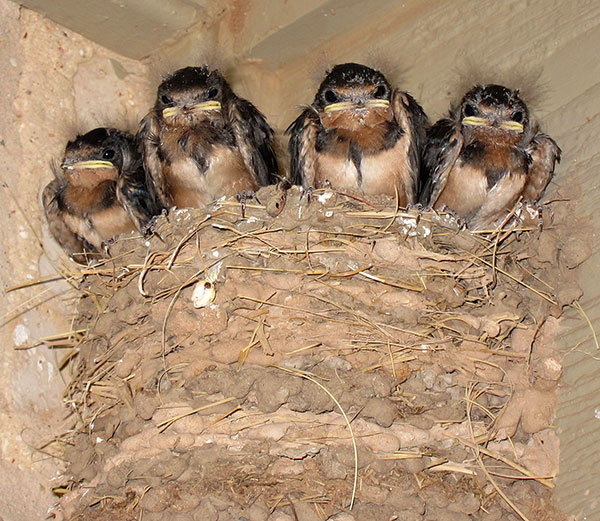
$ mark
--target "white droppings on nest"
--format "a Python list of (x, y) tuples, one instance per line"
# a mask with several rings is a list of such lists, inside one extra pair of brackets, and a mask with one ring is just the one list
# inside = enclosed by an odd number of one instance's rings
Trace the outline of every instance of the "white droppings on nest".
[(223, 204), (227, 198), (227, 196), (223, 196), (215, 201), (214, 200), (213, 207), (214, 209), (219, 210), (223, 207)]
[(176, 207), (171, 210), (171, 214), (176, 217), (176, 222), (180, 222), (189, 220), (191, 217), (191, 215), (188, 208), (176, 208)]
[(419, 230), (414, 226), (409, 225), (406, 225), (402, 226), (402, 233), (403, 233), (405, 237), (419, 237), (423, 234), (419, 233)]
[(53, 364), (49, 362), (46, 362), (45, 366), (47, 371), (48, 377), (48, 381), (50, 381), (53, 379), (55, 371), (55, 368)]
[(20, 346), (24, 345), (29, 341), (30, 335), (29, 329), (23, 324), (19, 324), (14, 328), (13, 339), (15, 346)]
[(537, 219), (539, 216), (539, 209), (533, 205), (525, 205), (525, 209), (529, 215), (530, 219)]
[(317, 199), (320, 203), (324, 204), (333, 196), (333, 192), (329, 191), (324, 191), (323, 193), (319, 195)]
[(332, 210), (328, 210), (325, 212), (325, 216), (327, 217), (331, 217), (333, 216), (333, 212)]
[(548, 370), (558, 373), (562, 371), (562, 366), (559, 361), (556, 360), (552, 358), (547, 358), (544, 362), (545, 365)]
[(402, 231), (405, 237), (416, 237), (420, 235), (417, 230), (413, 227), (409, 226), (403, 226)]
[(420, 230), (418, 226), (417, 226), (415, 218), (409, 218), (401, 216), (397, 216), (397, 220), (402, 226), (402, 233), (407, 237), (426, 237), (431, 234), (431, 229), (423, 224)]
[(258, 218), (255, 216), (251, 216), (247, 219), (247, 223), (254, 223), (258, 221)]

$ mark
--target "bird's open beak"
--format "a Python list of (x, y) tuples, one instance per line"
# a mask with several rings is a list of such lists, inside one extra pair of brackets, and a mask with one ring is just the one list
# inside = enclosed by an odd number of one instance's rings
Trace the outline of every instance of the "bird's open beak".
[(205, 101), (192, 106), (190, 110), (194, 112), (203, 111), (221, 110), (222, 106), (219, 101)]
[[(480, 126), (492, 126), (492, 122), (489, 119), (473, 116), (469, 117), (465, 117), (462, 121), (463, 125)], [(499, 126), (504, 129), (514, 131), (521, 133), (525, 130), (522, 124), (514, 121), (505, 121), (501, 122)]]
[(99, 160), (89, 160), (85, 161), (81, 161), (74, 163), (63, 163), (60, 167), (67, 169), (116, 169), (115, 165), (109, 161)]
[(164, 109), (163, 109), (162, 113), (163, 117), (171, 117), (176, 115), (179, 111), (180, 110), (179, 107), (168, 107)]
[(523, 124), (513, 121), (505, 121), (500, 124), (501, 127), (505, 129), (515, 131), (521, 133), (525, 130), (524, 129)]
[(370, 100), (365, 102), (362, 106), (358, 104), (351, 102), (343, 102), (333, 103), (325, 107), (324, 110), (326, 113), (329, 112), (339, 111), (364, 107), (366, 108), (389, 107), (390, 103), (388, 100), (378, 100)]
[(332, 112), (345, 110), (352, 109), (356, 108), (356, 104), (351, 102), (340, 102), (336, 103), (333, 103), (329, 105), (327, 105), (324, 109), (325, 112)]
[(463, 125), (478, 126), (491, 126), (492, 124), (488, 119), (480, 117), (472, 116), (468, 117), (464, 117), (462, 121)]
[[(220, 102), (216, 101), (206, 101), (204, 102), (198, 103), (187, 108), (187, 112), (193, 112), (191, 113), (217, 110), (221, 110), (222, 106)], [(164, 118), (173, 117), (183, 110), (179, 107), (168, 107), (162, 110), (162, 114)]]
[(386, 108), (390, 106), (390, 102), (388, 100), (380, 99), (376, 99), (374, 100), (370, 100), (366, 102), (365, 101), (365, 106), (371, 108), (371, 107), (375, 108), (380, 107), (382, 108)]

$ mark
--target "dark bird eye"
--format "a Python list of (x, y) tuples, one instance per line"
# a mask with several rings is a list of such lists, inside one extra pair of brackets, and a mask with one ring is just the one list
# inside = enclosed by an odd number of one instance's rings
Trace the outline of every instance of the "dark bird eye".
[(331, 90), (327, 90), (325, 93), (325, 100), (331, 103), (335, 102), (339, 99), (338, 98), (335, 93)]
[(115, 154), (115, 151), (111, 149), (105, 149), (102, 156), (104, 160), (110, 160), (114, 158)]
[(208, 98), (211, 99), (215, 98), (218, 95), (219, 91), (217, 88), (213, 88), (209, 90), (208, 94)]
[(470, 117), (475, 115), (475, 109), (472, 105), (468, 104), (464, 107), (464, 114), (466, 117)]
[(383, 85), (379, 85), (374, 94), (374, 96), (378, 98), (383, 97), (387, 94), (387, 90), (385, 86)]
[(523, 112), (519, 111), (518, 111), (514, 113), (512, 117), (512, 120), (519, 123), (523, 121), (523, 116), (524, 118)]
[(173, 102), (172, 98), (166, 95), (162, 95), (161, 98), (162, 103), (165, 104), (169, 104)]

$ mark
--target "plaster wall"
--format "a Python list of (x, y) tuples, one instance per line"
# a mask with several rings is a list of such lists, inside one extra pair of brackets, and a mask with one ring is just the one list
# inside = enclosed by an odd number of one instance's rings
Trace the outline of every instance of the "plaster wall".
[(2, 252), (0, 259), (0, 465), (0, 520), (44, 519), (48, 508), (55, 500), (50, 488), (61, 484), (53, 479), (60, 471), (60, 462), (36, 450), (70, 424), (61, 397), (65, 383), (57, 365), (65, 354), (63, 350), (51, 350), (42, 346), (34, 347), (41, 338), (71, 330), (70, 320), (75, 296), (67, 283), (42, 284), (12, 292), (6, 291), (12, 286), (33, 281), (70, 265), (46, 232), (39, 194), (52, 177), (49, 162), (59, 158), (67, 140), (73, 138), (78, 131), (108, 124), (133, 128), (151, 98), (145, 65), (112, 53), (31, 11), (6, 0), (0, 0), (0, 165), (0, 241)]

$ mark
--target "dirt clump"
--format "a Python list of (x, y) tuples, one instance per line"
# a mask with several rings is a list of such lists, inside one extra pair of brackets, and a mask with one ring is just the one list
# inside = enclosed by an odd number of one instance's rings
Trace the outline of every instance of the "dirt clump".
[[(559, 223), (539, 230), (526, 211), (497, 230), (474, 233), (459, 229), (449, 215), (398, 210), (390, 198), (370, 198), (324, 190), (314, 192), (309, 203), (297, 187), (289, 191), (282, 213), (267, 211), (282, 194), (273, 186), (261, 190), (242, 216), (239, 203), (223, 199), (205, 210), (174, 210), (159, 219), (152, 238), (123, 237), (111, 246), (112, 259), (83, 270), (80, 276), (81, 301), (74, 329), (85, 331), (68, 359), (73, 376), (65, 396), (74, 413), (72, 430), (63, 437), (68, 465), (62, 497), (54, 513), (56, 519), (205, 521), (246, 520), (462, 520), (537, 519), (564, 519), (552, 506), (552, 487), (558, 464), (558, 439), (552, 427), (561, 366), (553, 345), (562, 309), (581, 293), (575, 281), (582, 252), (563, 240)], [(554, 208), (556, 224), (567, 209)]]

